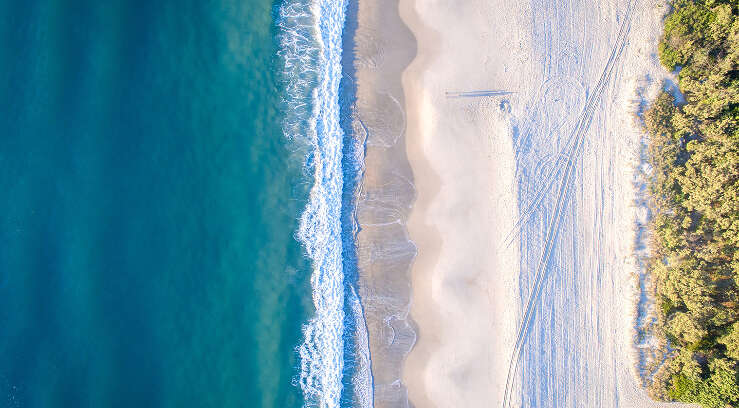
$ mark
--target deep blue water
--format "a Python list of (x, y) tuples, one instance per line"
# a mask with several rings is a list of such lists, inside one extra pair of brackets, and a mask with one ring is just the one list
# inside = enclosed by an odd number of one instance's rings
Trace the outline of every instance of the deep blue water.
[(276, 18), (281, 3), (263, 0), (169, 0), (147, 1), (36, 0), (0, 2), (0, 285), (0, 407), (298, 407), (304, 403), (301, 388), (296, 386), (300, 363), (297, 348), (304, 339), (300, 329), (313, 316), (309, 262), (295, 237), (311, 184), (283, 130), (285, 109)]

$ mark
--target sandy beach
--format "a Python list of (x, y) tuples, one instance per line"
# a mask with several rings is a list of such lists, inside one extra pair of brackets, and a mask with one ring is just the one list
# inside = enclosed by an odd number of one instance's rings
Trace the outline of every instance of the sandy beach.
[[(366, 196), (384, 198), (359, 204), (367, 210), (360, 239), (365, 250), (363, 273), (372, 355), (376, 406), (455, 407), (632, 407), (657, 406), (639, 386), (634, 335), (638, 268), (634, 251), (639, 210), (636, 201), (637, 171), (643, 138), (636, 112), (659, 88), (664, 74), (655, 55), (665, 4), (655, 1), (603, 0), (595, 2), (540, 0), (524, 3), (507, 0), (457, 2), (445, 1), (384, 0), (360, 4), (357, 34), (358, 113), (376, 124), (368, 127)], [(388, 94), (401, 105), (402, 126), (378, 119), (391, 104), (362, 89)], [(390, 281), (394, 294), (380, 287)], [(396, 82), (402, 72), (402, 93)]]

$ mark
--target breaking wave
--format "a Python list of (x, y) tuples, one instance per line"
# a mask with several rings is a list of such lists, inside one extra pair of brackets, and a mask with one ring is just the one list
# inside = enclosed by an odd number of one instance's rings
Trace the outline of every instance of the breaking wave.
[[(369, 349), (363, 312), (351, 278), (347, 278), (345, 252), (353, 243), (356, 231), (346, 231), (342, 224), (342, 216), (353, 204), (344, 197), (346, 169), (356, 172), (357, 166), (343, 166), (345, 135), (341, 125), (340, 86), (342, 78), (342, 47), (347, 0), (287, 0), (279, 10), (278, 20), (280, 47), (279, 55), (283, 62), (285, 89), (285, 112), (284, 133), (304, 155), (305, 166), (311, 185), (309, 197), (296, 234), (311, 261), (312, 268), (311, 283), (315, 314), (303, 328), (304, 341), (299, 347), (300, 364), (297, 384), (301, 387), (308, 407), (337, 408), (349, 397), (351, 405), (372, 406), (372, 380), (369, 371)], [(356, 178), (356, 174), (349, 174), (348, 185)], [(346, 382), (347, 371), (351, 380)]]

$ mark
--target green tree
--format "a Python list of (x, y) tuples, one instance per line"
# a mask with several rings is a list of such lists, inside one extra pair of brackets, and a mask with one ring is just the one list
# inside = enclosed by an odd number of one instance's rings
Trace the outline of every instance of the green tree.
[(645, 114), (644, 123), (650, 138), (649, 155), (654, 174), (650, 189), (655, 215), (651, 226), (654, 239), (653, 258), (649, 266), (655, 280), (656, 295), (661, 304), (659, 321), (672, 349), (669, 361), (655, 379), (653, 394), (673, 400), (699, 403), (705, 407), (720, 408), (738, 406), (737, 365), (739, 358), (739, 159), (739, 23), (736, 0), (674, 0), (672, 13), (665, 19), (664, 34), (658, 49), (661, 62), (671, 71), (679, 67), (678, 83), (687, 102), (677, 107), (674, 97), (665, 91), (660, 94)]
[(735, 361), (739, 361), (739, 322), (735, 322), (731, 327), (729, 333), (719, 338), (719, 343), (723, 344), (727, 348), (726, 355)]

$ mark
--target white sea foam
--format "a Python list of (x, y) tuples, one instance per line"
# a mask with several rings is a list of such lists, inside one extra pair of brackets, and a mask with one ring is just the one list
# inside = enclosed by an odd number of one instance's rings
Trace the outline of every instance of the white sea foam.
[(300, 360), (300, 385), (306, 398), (306, 405), (324, 408), (336, 408), (340, 405), (344, 364), (344, 275), (342, 257), (342, 231), (341, 222), (343, 181), (342, 166), (343, 132), (340, 125), (339, 86), (342, 74), (341, 61), (343, 32), (346, 4), (344, 0), (287, 1), (280, 10), (279, 23), (281, 30), (281, 55), (285, 68), (288, 116), (285, 123), (285, 132), (288, 137), (306, 145), (309, 151), (313, 182), (308, 202), (301, 217), (298, 236), (312, 262), (312, 284), (315, 315), (304, 327), (304, 342), (299, 348)]
[(374, 406), (373, 402), (373, 379), (371, 371), (371, 362), (369, 350), (369, 341), (368, 332), (361, 303), (356, 291), (352, 288), (350, 301), (355, 330), (354, 336), (356, 343), (354, 352), (355, 368), (355, 373), (352, 379), (352, 386), (355, 392), (354, 401), (358, 408), (370, 408)]

